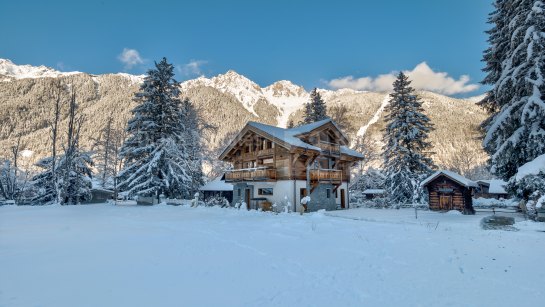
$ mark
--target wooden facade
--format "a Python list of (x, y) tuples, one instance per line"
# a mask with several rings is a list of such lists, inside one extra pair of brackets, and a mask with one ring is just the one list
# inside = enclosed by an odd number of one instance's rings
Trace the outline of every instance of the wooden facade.
[[(234, 168), (225, 173), (225, 181), (234, 184), (241, 188), (242, 184), (255, 185), (252, 183), (268, 183), (272, 185), (281, 181), (304, 181), (310, 195), (321, 185), (327, 195), (337, 194), (337, 189), (350, 181), (350, 169), (352, 165), (361, 159), (361, 155), (347, 149), (348, 139), (331, 119), (316, 123), (291, 129), (285, 129), (251, 122), (246, 125), (219, 157), (223, 161), (230, 162)], [(345, 191), (339, 191), (346, 199), (340, 200), (340, 206), (345, 207), (348, 198)], [(296, 202), (295, 192), (290, 192), (294, 203)]]
[(429, 198), (429, 206), (430, 210), (444, 211), (457, 210), (465, 214), (473, 214), (475, 213), (472, 202), (472, 198), (474, 187), (458, 181), (444, 174), (440, 174), (425, 184), (424, 186), (427, 190)]
[(234, 169), (226, 172), (225, 178), (226, 182), (255, 181), (300, 180), (310, 180), (312, 186), (327, 182), (337, 186), (350, 180), (350, 167), (360, 159), (350, 155), (342, 154), (340, 146), (348, 144), (346, 137), (338, 130), (334, 124), (326, 124), (306, 133), (299, 134), (298, 138), (304, 142), (320, 149), (319, 151), (291, 144), (273, 136), (248, 124), (241, 132), (238, 137), (219, 158), (234, 164)]

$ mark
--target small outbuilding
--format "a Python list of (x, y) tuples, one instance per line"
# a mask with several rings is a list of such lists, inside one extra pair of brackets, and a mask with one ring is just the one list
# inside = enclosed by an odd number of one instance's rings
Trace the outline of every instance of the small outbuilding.
[(508, 198), (508, 194), (506, 190), (505, 191), (506, 182), (502, 180), (496, 179), (490, 180), (478, 180), (477, 183), (479, 187), (476, 191), (475, 197), (500, 199), (501, 198), (505, 199)]
[(110, 200), (113, 200), (114, 196), (114, 191), (112, 190), (102, 188), (98, 187), (93, 187), (91, 190), (91, 198), (88, 200), (81, 203), (87, 204), (102, 203), (104, 203)]
[(383, 197), (385, 192), (384, 189), (367, 189), (362, 192), (366, 199), (372, 199), (379, 198)]
[(202, 192), (204, 200), (213, 197), (223, 197), (231, 203), (233, 199), (233, 185), (225, 182), (225, 180), (220, 176), (204, 185), (199, 190)]
[(444, 211), (457, 210), (465, 214), (474, 214), (475, 212), (472, 202), (472, 197), (474, 192), (478, 187), (477, 183), (456, 173), (445, 170), (441, 170), (436, 172), (424, 180), (420, 185), (427, 190), (429, 198), (429, 206), (430, 210)]

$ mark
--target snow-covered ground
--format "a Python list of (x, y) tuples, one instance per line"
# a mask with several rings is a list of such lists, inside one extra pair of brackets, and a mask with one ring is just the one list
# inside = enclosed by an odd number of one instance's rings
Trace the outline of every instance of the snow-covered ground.
[(304, 215), (252, 212), (229, 209), (158, 205), (153, 207), (101, 205), (31, 207), (0, 206), (0, 306), (516, 306), (540, 306), (545, 300), (545, 264), (545, 223), (528, 222), (517, 216), (517, 232), (480, 230), (479, 222), (483, 215), (468, 216), (420, 211), (417, 220), (412, 210), (357, 209)]

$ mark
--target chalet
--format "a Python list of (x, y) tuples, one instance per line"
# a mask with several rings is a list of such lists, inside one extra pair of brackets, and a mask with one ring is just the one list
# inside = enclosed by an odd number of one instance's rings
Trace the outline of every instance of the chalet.
[(350, 167), (363, 158), (361, 154), (347, 147), (348, 138), (330, 118), (321, 121), (293, 128), (287, 129), (254, 122), (249, 122), (222, 153), (219, 158), (232, 164), (234, 169), (226, 172), (225, 181), (234, 185), (233, 204), (245, 202), (249, 209), (262, 208), (272, 203), (289, 205), (296, 212), (301, 206), (300, 199), (309, 195), (311, 200), (306, 206), (308, 211), (315, 211), (320, 209), (333, 210), (337, 208), (349, 208), (348, 185), (350, 178)]
[(504, 199), (508, 198), (508, 194), (506, 190), (505, 191), (506, 182), (502, 180), (496, 179), (490, 180), (478, 180), (477, 183), (479, 187), (476, 191), (475, 197), (482, 198), (493, 198), (497, 199), (504, 198)]
[(223, 197), (232, 203), (233, 195), (233, 185), (225, 182), (226, 181), (222, 179), (222, 175), (204, 185), (199, 189), (203, 195), (203, 199), (205, 200), (211, 197)]
[(472, 197), (474, 190), (478, 188), (477, 183), (451, 171), (441, 170), (436, 172), (422, 182), (421, 186), (427, 189), (429, 197), (429, 206), (430, 210), (458, 210), (465, 214), (473, 214), (475, 213), (472, 202)]

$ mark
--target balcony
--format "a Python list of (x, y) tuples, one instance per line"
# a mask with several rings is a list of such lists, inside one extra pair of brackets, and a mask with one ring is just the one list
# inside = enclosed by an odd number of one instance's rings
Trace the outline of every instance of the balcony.
[(257, 168), (252, 168), (232, 170), (226, 172), (225, 177), (225, 182), (253, 181), (267, 181), (276, 180), (276, 169), (263, 167), (259, 167)]
[(330, 169), (311, 169), (310, 172), (310, 178), (311, 182), (324, 183), (340, 184), (342, 181), (342, 170)]
[(339, 144), (329, 143), (331, 142), (320, 141), (317, 145), (322, 151), (322, 152), (325, 155), (338, 156), (340, 155), (340, 146)]

